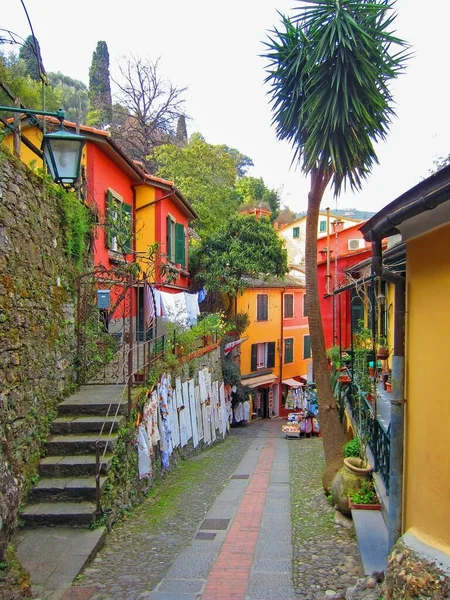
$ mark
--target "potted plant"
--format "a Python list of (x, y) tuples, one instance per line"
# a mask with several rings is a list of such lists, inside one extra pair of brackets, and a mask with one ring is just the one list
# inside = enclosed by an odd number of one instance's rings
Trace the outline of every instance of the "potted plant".
[(351, 492), (348, 497), (350, 510), (381, 510), (381, 505), (376, 492), (373, 479), (368, 479), (363, 481), (359, 490)]
[(134, 373), (134, 381), (137, 382), (144, 382), (145, 375), (143, 369), (140, 369)]
[(387, 360), (390, 354), (390, 349), (385, 338), (379, 338), (377, 348), (377, 359), (382, 360)]

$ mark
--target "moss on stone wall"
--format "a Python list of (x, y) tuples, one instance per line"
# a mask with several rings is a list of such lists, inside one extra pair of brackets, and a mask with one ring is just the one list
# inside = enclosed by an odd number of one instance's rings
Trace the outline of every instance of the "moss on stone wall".
[[(0, 558), (14, 527), (19, 505), (31, 482), (36, 476), (36, 468), (58, 402), (74, 385), (75, 330), (74, 315), (74, 303), (76, 274), (88, 255), (90, 218), (88, 210), (73, 196), (45, 181), (12, 157), (2, 154), (0, 158), (0, 461), (2, 468), (0, 475)], [(80, 226), (74, 224), (74, 217), (67, 218), (67, 213), (82, 221)]]

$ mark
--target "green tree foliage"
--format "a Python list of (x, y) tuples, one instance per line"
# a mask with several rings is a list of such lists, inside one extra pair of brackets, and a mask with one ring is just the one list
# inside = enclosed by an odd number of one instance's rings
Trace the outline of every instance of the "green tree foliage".
[(261, 205), (264, 208), (272, 211), (272, 217), (276, 218), (279, 212), (280, 202), (277, 192), (267, 188), (262, 178), (257, 178), (249, 176), (242, 176), (236, 182), (236, 189), (242, 200), (242, 204), (252, 207)]
[[(345, 181), (353, 188), (360, 188), (377, 159), (374, 147), (376, 141), (385, 138), (393, 113), (392, 98), (388, 83), (402, 71), (407, 54), (406, 44), (394, 36), (390, 30), (396, 14), (392, 11), (393, 0), (306, 0), (292, 20), (282, 15), (282, 28), (274, 30), (267, 43), (268, 75), (266, 79), (270, 86), (274, 124), (278, 138), (290, 142), (293, 148), (294, 160), (299, 162), (304, 173), (311, 175), (311, 187), (309, 193), (305, 256), (308, 314), (327, 470), (324, 476), (324, 487), (328, 487), (341, 462), (343, 435), (331, 389), (321, 319), (317, 277), (317, 226), (321, 200), (330, 180), (337, 195)], [(391, 52), (394, 46), (400, 48), (396, 53)]]
[(26, 39), (19, 52), (19, 59), (23, 62), (25, 69), (25, 73), (32, 79), (39, 82), (41, 79), (41, 74), (46, 75), (43, 67), (39, 42), (34, 36), (30, 35)]
[(87, 115), (89, 98), (88, 97), (88, 90), (86, 86), (83, 82), (71, 78), (59, 72), (57, 73), (48, 73), (48, 80), (55, 92), (61, 99), (61, 107), (64, 109), (67, 120), (80, 123), (85, 125)]
[(110, 65), (108, 48), (105, 41), (98, 41), (96, 49), (93, 53), (91, 65), (89, 72), (89, 120), (92, 125), (102, 127), (112, 122), (112, 103), (109, 66)]
[[(43, 109), (42, 96), (42, 83), (33, 79), (27, 74), (25, 63), (14, 53), (0, 54), (0, 79), (14, 97), (19, 98), (22, 105), (28, 108), (39, 109)], [(59, 91), (52, 88), (52, 86), (45, 86), (44, 90), (46, 110), (55, 111), (61, 106), (62, 102), (61, 96)], [(0, 102), (4, 105), (12, 105), (12, 101), (8, 94), (0, 90)]]
[(197, 272), (197, 279), (203, 283), (208, 290), (220, 292), (226, 294), (231, 298), (235, 297), (247, 287), (246, 278), (255, 278), (269, 276), (283, 276), (288, 272), (287, 255), (282, 242), (269, 220), (265, 218), (258, 219), (251, 215), (238, 214), (229, 217), (215, 233), (192, 252), (191, 265)]
[(237, 173), (235, 161), (231, 154), (219, 146), (208, 144), (199, 133), (192, 135), (190, 141), (184, 146), (165, 144), (154, 149), (153, 156), (158, 165), (157, 176), (173, 181), (199, 215), (199, 219), (194, 225), (200, 236), (205, 238), (223, 227), (230, 217), (236, 213), (242, 201), (235, 188)]

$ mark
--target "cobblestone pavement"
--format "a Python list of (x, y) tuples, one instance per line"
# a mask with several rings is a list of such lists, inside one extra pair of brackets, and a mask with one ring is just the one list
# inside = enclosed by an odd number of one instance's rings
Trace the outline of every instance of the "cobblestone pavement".
[[(108, 535), (105, 546), (74, 585), (70, 599), (111, 600), (143, 600), (168, 571), (179, 551), (189, 544), (205, 514), (222, 491), (264, 423), (256, 422), (244, 428), (233, 429), (227, 440), (180, 466), (168, 475), (155, 493), (136, 509)], [(290, 461), (293, 547), (293, 581), (296, 598), (307, 600), (346, 599), (346, 591), (353, 586), (348, 596), (352, 600), (383, 598), (374, 582), (369, 583), (370, 590), (364, 585), (355, 586), (362, 573), (356, 540), (351, 523), (344, 519), (336, 523), (334, 510), (324, 495), (321, 485), (321, 475), (323, 468), (322, 440), (313, 438), (288, 440)]]

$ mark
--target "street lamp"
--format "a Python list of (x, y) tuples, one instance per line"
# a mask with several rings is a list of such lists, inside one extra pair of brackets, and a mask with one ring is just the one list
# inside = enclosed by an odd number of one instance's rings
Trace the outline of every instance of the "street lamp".
[(43, 155), (53, 181), (58, 184), (67, 189), (71, 188), (79, 177), (82, 151), (86, 139), (82, 136), (68, 132), (63, 127), (63, 123), (65, 115), (64, 111), (60, 109), (56, 112), (39, 111), (14, 107), (0, 106), (0, 111), (16, 112), (27, 115), (33, 115), (49, 116), (57, 118), (60, 123), (60, 130), (52, 133), (45, 133), (43, 137), (42, 146)]

